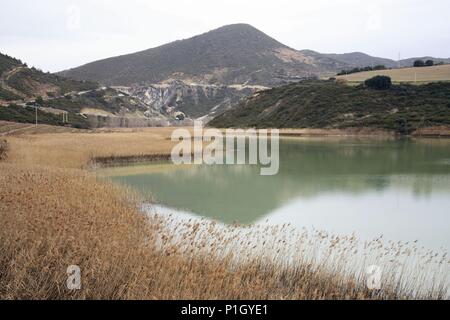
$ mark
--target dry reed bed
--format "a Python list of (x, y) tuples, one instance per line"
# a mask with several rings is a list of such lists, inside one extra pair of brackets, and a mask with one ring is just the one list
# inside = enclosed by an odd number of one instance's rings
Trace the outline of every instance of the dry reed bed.
[[(140, 212), (139, 199), (130, 191), (99, 180), (82, 169), (93, 156), (131, 155), (137, 151), (156, 154), (165, 153), (172, 146), (167, 141), (168, 131), (145, 131), (131, 134), (126, 132), (93, 134), (86, 133), (7, 137), (11, 147), (7, 161), (0, 164), (0, 242), (2, 246), (0, 258), (0, 298), (7, 299), (381, 299), (444, 298), (446, 289), (440, 277), (436, 276), (433, 291), (417, 293), (417, 288), (429, 275), (426, 268), (416, 275), (418, 282), (398, 285), (397, 278), (387, 278), (381, 291), (368, 291), (362, 271), (350, 272), (346, 268), (355, 249), (352, 239), (340, 239), (321, 233), (310, 235), (300, 234), (294, 235), (284, 229), (260, 227), (252, 230), (235, 226), (228, 233), (213, 223), (189, 221), (174, 222), (171, 217), (147, 216)], [(82, 290), (73, 292), (66, 289), (66, 270), (69, 265), (79, 265), (82, 270)], [(292, 246), (299, 246), (295, 256), (291, 257), (291, 263), (279, 264), (280, 260)], [(429, 252), (432, 262), (449, 267), (446, 257)], [(386, 256), (409, 253), (400, 250), (415, 250), (408, 247), (401, 249), (394, 246)], [(317, 254), (317, 245), (328, 248), (330, 255)], [(251, 255), (259, 250), (277, 253), (274, 255)], [(380, 246), (379, 240), (366, 245)], [(238, 251), (235, 246), (236, 241), (240, 243)], [(271, 233), (272, 238), (263, 238)], [(242, 232), (247, 238), (245, 243)]]
[[(193, 253), (190, 259), (179, 254), (177, 247), (168, 245), (167, 241), (163, 239), (164, 251), (158, 250), (155, 246), (157, 234), (163, 222), (155, 220), (147, 223), (145, 216), (139, 213), (129, 196), (114, 186), (97, 182), (95, 178), (76, 171), (20, 168), (3, 163), (1, 169), (3, 173), (0, 178), (0, 240), (2, 244), (2, 252), (0, 260), (0, 297), (4, 299), (182, 299), (251, 298), (290, 298), (359, 297), (362, 292), (353, 292), (353, 284), (344, 290), (333, 285), (333, 278), (327, 279), (304, 274), (307, 270), (278, 270), (256, 264), (232, 268), (224, 261), (217, 261), (213, 258), (204, 258)], [(83, 287), (81, 291), (70, 292), (65, 287), (67, 266), (75, 264), (81, 266)], [(160, 238), (166, 239), (170, 236), (162, 234)]]
[(122, 131), (112, 132), (80, 133), (68, 133), (28, 135), (23, 135), (6, 137), (11, 146), (8, 161), (27, 166), (40, 165), (55, 168), (61, 168), (80, 169), (87, 168), (91, 162), (91, 159), (104, 157), (105, 158), (133, 157), (137, 155), (144, 155), (148, 156), (170, 154), (172, 148), (174, 143), (167, 138), (173, 130), (169, 128), (162, 128), (160, 129), (142, 130), (135, 132)]
[[(241, 255), (250, 250), (238, 252), (223, 251), (229, 240), (226, 235), (211, 229), (211, 233), (216, 233), (217, 242), (212, 243), (198, 234), (200, 225), (188, 221), (184, 222), (185, 232), (179, 234), (177, 240), (191, 245), (185, 246), (173, 242), (175, 234), (166, 232), (166, 220), (157, 217), (149, 218), (139, 213), (136, 199), (132, 194), (110, 184), (98, 182), (95, 178), (76, 170), (33, 168), (22, 168), (8, 164), (2, 164), (0, 180), (0, 241), (3, 245), (0, 260), (0, 297), (4, 299), (327, 299), (411, 298), (411, 292), (385, 284), (382, 291), (368, 291), (361, 279), (341, 271), (342, 264), (337, 264), (333, 270), (325, 270), (311, 263), (281, 266), (263, 257), (239, 256), (240, 263), (236, 264), (233, 255)], [(82, 272), (82, 291), (71, 292), (65, 287), (67, 266), (80, 265)], [(213, 255), (201, 254), (207, 240)], [(440, 298), (442, 294), (436, 291), (423, 297)], [(315, 241), (319, 239), (311, 238), (307, 241)], [(279, 230), (269, 229), (275, 233)]]
[(335, 235), (324, 231), (304, 228), (300, 230), (289, 225), (273, 225), (263, 224), (248, 226), (234, 225), (230, 226), (189, 215), (160, 215), (152, 205), (144, 205), (143, 210), (155, 220), (161, 219), (163, 223), (162, 239), (157, 242), (162, 245), (163, 251), (175, 247), (177, 251), (188, 257), (192, 255), (207, 257), (227, 257), (228, 263), (239, 266), (243, 264), (267, 266), (276, 269), (293, 270), (307, 266), (308, 273), (323, 278), (332, 276), (343, 289), (351, 282), (358, 286), (355, 290), (364, 292), (368, 278), (367, 269), (372, 266), (379, 266), (382, 271), (382, 290), (371, 292), (374, 298), (419, 298), (442, 299), (448, 297), (448, 291), (450, 263), (446, 252), (438, 252), (420, 247), (417, 241), (412, 243), (385, 241), (382, 236), (370, 241), (361, 242), (355, 235)]
[(171, 154), (142, 154), (140, 155), (123, 156), (119, 156), (111, 155), (113, 156), (94, 157), (90, 159), (91, 166), (96, 167), (100, 166), (101, 167), (122, 166), (130, 164), (134, 164), (154, 162), (158, 162), (169, 161), (171, 158)]

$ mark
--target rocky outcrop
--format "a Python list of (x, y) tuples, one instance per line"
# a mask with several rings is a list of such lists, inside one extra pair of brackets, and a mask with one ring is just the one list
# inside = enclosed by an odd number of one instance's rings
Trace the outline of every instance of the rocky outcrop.
[(227, 86), (210, 85), (190, 83), (191, 84), (178, 80), (174, 80), (163, 83), (156, 84), (148, 86), (122, 87), (114, 87), (115, 89), (123, 92), (140, 100), (148, 106), (150, 110), (157, 110), (166, 115), (174, 119), (183, 120), (187, 118), (193, 119), (216, 114), (229, 108), (237, 103), (243, 98), (249, 96), (257, 91), (267, 89), (267, 88), (260, 86), (231, 85)]

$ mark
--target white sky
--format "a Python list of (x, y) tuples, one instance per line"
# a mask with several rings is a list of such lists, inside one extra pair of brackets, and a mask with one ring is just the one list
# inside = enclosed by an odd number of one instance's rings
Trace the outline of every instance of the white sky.
[(58, 71), (103, 58), (129, 53), (154, 47), (176, 40), (186, 38), (232, 23), (249, 23), (283, 43), (296, 49), (310, 49), (322, 52), (339, 53), (361, 51), (372, 55), (396, 59), (400, 51), (402, 58), (429, 55), (440, 57), (450, 57), (450, 0), (308, 0), (168, 0), (164, 1), (124, 0), (0, 0), (0, 52), (10, 54), (46, 71)]

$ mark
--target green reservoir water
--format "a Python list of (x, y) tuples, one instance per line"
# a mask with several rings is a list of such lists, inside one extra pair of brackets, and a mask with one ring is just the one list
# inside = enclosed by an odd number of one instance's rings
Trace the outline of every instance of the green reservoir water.
[(314, 228), (340, 234), (350, 234), (354, 232), (360, 239), (370, 239), (383, 235), (389, 240), (418, 241), (425, 247), (450, 250), (450, 140), (397, 140), (347, 139), (306, 139), (302, 140), (283, 140), (280, 145), (280, 172), (274, 176), (260, 176), (260, 167), (251, 165), (231, 166), (176, 166), (169, 164), (155, 164), (107, 169), (102, 172), (115, 182), (132, 187), (146, 196), (150, 195), (157, 204), (157, 210), (182, 215), (186, 214), (209, 218), (228, 224), (235, 222), (246, 224), (290, 224), (299, 228)]

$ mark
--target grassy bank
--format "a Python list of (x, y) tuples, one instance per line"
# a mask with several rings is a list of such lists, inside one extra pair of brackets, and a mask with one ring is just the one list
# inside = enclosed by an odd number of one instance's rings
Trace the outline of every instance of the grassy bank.
[[(0, 255), (0, 298), (7, 299), (380, 299), (443, 298), (445, 290), (438, 281), (434, 290), (420, 293), (415, 292), (417, 283), (398, 285), (392, 277), (384, 281), (382, 290), (370, 291), (366, 288), (364, 271), (348, 273), (345, 268), (355, 251), (353, 239), (339, 239), (320, 233), (312, 237), (303, 235), (297, 238), (298, 251), (295, 264), (278, 265), (269, 257), (254, 258), (250, 253), (254, 248), (244, 243), (242, 251), (223, 250), (230, 244), (230, 237), (218, 231), (215, 225), (204, 222), (186, 221), (178, 223), (180, 232), (177, 236), (167, 228), (168, 218), (143, 216), (138, 209), (140, 199), (130, 191), (100, 180), (84, 169), (93, 157), (131, 156), (138, 154), (168, 154), (173, 144), (169, 139), (171, 128), (134, 131), (66, 133), (8, 136), (8, 157), (0, 163), (0, 241), (2, 248)], [(67, 271), (68, 265), (79, 265), (82, 271), (82, 290), (73, 292), (66, 289)], [(280, 233), (279, 229), (257, 230), (251, 236), (261, 240), (258, 245), (264, 250), (273, 248), (273, 243), (264, 240), (264, 235)], [(307, 246), (309, 242), (326, 246), (329, 256), (321, 260)], [(408, 253), (393, 246), (391, 259), (399, 259)], [(231, 230), (247, 233), (247, 228), (233, 226)], [(368, 245), (378, 246), (382, 243), (379, 239)], [(284, 247), (282, 235), (277, 242), (279, 246)], [(207, 236), (215, 240), (208, 243)], [(439, 256), (433, 260), (446, 258)]]

